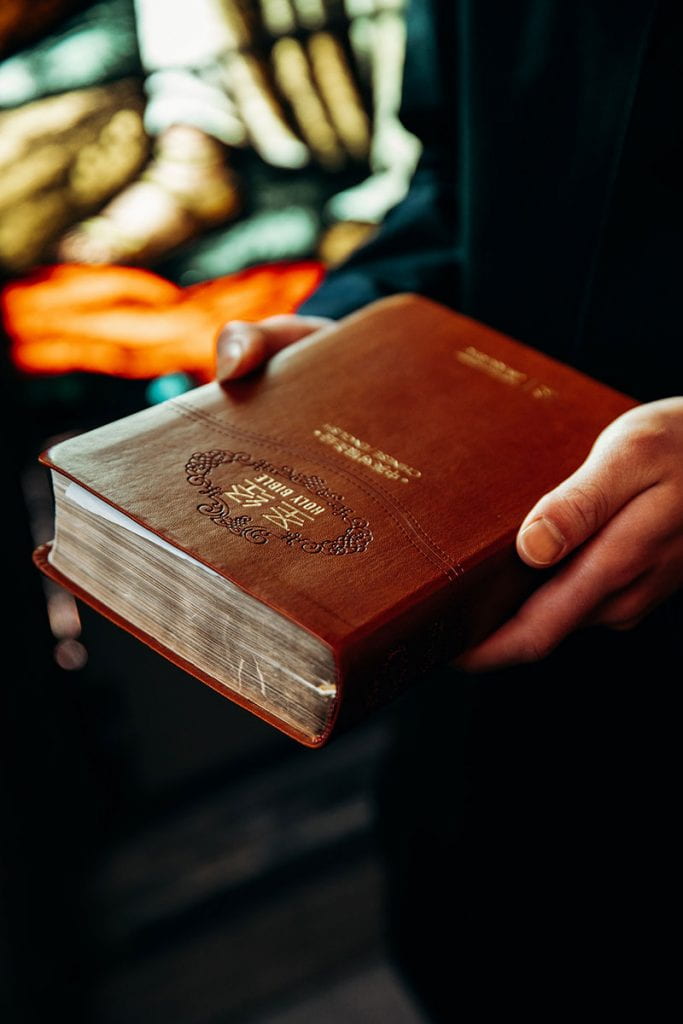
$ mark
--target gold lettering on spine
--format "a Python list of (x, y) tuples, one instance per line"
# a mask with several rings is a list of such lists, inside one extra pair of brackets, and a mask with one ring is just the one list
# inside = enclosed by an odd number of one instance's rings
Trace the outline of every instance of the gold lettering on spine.
[(508, 385), (519, 388), (536, 399), (548, 399), (554, 397), (557, 393), (554, 389), (523, 372), (515, 369), (501, 360), (486, 353), (472, 345), (456, 351), (456, 358), (463, 364), (480, 371)]

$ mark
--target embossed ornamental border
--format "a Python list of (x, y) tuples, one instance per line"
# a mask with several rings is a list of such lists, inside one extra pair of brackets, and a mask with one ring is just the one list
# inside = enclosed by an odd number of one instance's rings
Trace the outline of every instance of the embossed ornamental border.
[[(255, 458), (248, 452), (214, 449), (209, 451), (192, 453), (185, 467), (188, 484), (199, 488), (199, 493), (209, 499), (197, 506), (197, 510), (216, 524), (254, 544), (265, 544), (274, 539), (310, 554), (344, 555), (364, 552), (374, 538), (367, 519), (356, 516), (351, 508), (344, 503), (343, 495), (331, 491), (322, 477), (301, 473), (286, 465), (279, 466), (263, 458)], [(235, 463), (261, 470), (272, 476), (279, 476), (306, 489), (326, 504), (331, 513), (347, 524), (346, 529), (337, 538), (318, 541), (303, 535), (300, 531), (289, 531), (279, 534), (264, 527), (254, 525), (250, 515), (231, 515), (230, 507), (222, 497), (223, 488), (213, 483), (211, 475), (218, 466)]]

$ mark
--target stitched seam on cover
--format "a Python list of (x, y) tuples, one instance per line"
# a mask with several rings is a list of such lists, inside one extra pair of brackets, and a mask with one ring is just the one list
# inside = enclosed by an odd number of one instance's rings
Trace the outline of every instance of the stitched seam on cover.
[[(196, 421), (209, 423), (213, 428), (227, 436), (238, 435), (261, 444), (273, 445), (295, 455), (299, 454), (303, 457), (330, 467), (332, 472), (341, 474), (349, 479), (369, 498), (377, 502), (394, 521), (411, 545), (449, 578), (456, 579), (464, 572), (462, 565), (441, 549), (437, 543), (430, 538), (408, 510), (404, 509), (397, 501), (378, 488), (370, 487), (366, 481), (361, 481), (345, 467), (340, 467), (323, 455), (313, 454), (313, 450), (294, 446), (288, 443), (263, 435), (236, 427), (227, 427), (210, 415), (189, 407), (174, 399), (171, 404), (178, 413)], [(406, 527), (412, 527), (420, 541), (427, 546), (428, 551), (418, 546)], [(385, 503), (387, 499), (396, 504), (397, 508), (393, 510)], [(408, 523), (401, 523), (399, 516), (404, 516)]]

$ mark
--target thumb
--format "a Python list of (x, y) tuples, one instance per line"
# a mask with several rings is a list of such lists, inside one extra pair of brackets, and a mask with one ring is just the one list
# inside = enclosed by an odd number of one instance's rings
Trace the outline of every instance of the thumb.
[(216, 375), (219, 380), (227, 380), (244, 376), (261, 365), (277, 352), (333, 322), (328, 318), (312, 316), (300, 316), (292, 314), (275, 316), (253, 323), (236, 320), (228, 322), (218, 335), (216, 354)]
[(628, 431), (614, 428), (614, 423), (599, 437), (585, 462), (569, 477), (539, 500), (523, 521), (517, 536), (517, 551), (521, 558), (531, 567), (545, 567), (553, 565), (591, 537), (637, 494), (656, 482), (654, 466), (646, 460), (635, 458), (633, 440)]

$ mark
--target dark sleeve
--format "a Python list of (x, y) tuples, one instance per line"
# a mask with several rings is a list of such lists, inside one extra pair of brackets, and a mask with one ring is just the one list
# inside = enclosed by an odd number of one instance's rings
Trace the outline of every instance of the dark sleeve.
[(375, 299), (402, 291), (416, 292), (451, 306), (458, 306), (461, 269), (459, 241), (461, 228), (458, 206), (459, 116), (457, 95), (458, 63), (457, 3), (434, 0), (411, 0), (407, 15), (407, 46), (402, 99), (401, 118), (406, 128), (418, 136), (423, 146), (422, 157), (406, 197), (388, 215), (379, 232), (341, 266), (330, 273), (318, 290), (300, 308), (300, 313), (340, 317)]

